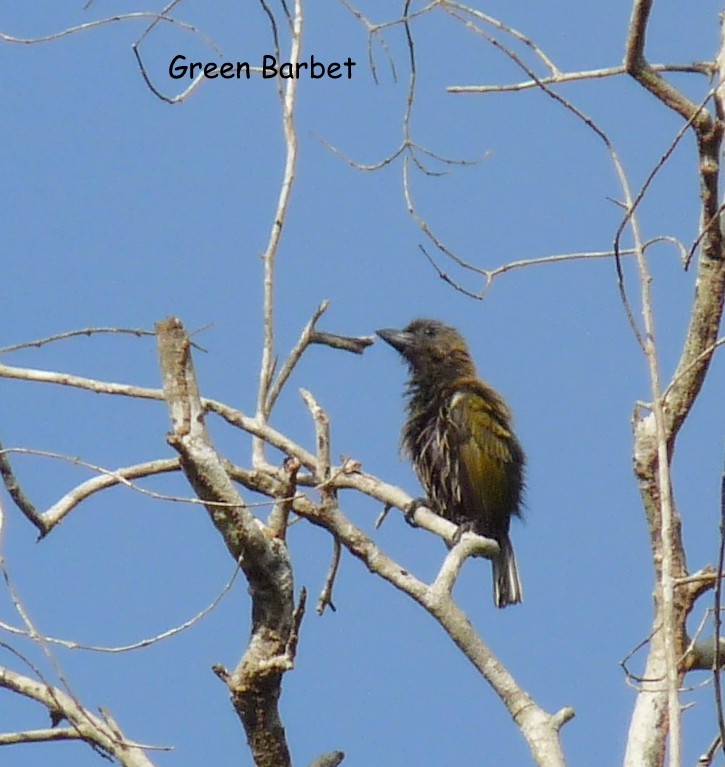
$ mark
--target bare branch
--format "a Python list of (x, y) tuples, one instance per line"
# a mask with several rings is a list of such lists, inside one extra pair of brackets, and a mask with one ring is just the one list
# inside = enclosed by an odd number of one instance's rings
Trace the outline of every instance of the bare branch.
[(333, 552), (331, 561), (327, 576), (322, 590), (319, 597), (316, 608), (317, 615), (322, 615), (328, 606), (335, 613), (336, 608), (332, 600), (332, 594), (335, 580), (339, 566), (341, 554), (341, 545), (338, 539), (333, 536)]
[[(659, 173), (668, 161), (690, 127), (697, 113), (695, 111), (691, 116), (680, 128), (672, 141), (648, 175), (637, 194), (626, 207), (625, 215), (617, 229), (615, 236), (615, 251), (619, 254), (621, 237), (631, 218), (645, 197), (648, 190)], [(714, 95), (714, 89), (705, 98), (700, 105), (703, 109)], [(660, 240), (658, 238), (647, 245)], [(644, 246), (645, 251), (648, 246)]]
[(566, 724), (574, 718), (576, 714), (575, 710), (571, 707), (564, 707), (554, 714), (551, 719), (552, 726), (559, 730)]
[(159, 459), (128, 467), (120, 468), (113, 471), (107, 471), (82, 483), (65, 495), (40, 516), (42, 523), (41, 538), (46, 535), (69, 514), (72, 510), (89, 497), (105, 489), (121, 484), (133, 487), (130, 483), (131, 480), (180, 470), (180, 463), (178, 459)]
[[(488, 93), (500, 93), (515, 92), (532, 89), (537, 89), (542, 85), (556, 85), (585, 80), (592, 80), (620, 76), (627, 73), (625, 65), (573, 72), (560, 72), (556, 75), (540, 78), (536, 80), (529, 80), (518, 83), (491, 85), (463, 85), (447, 86), (447, 92), (455, 94)], [(710, 77), (715, 73), (715, 65), (711, 62), (694, 62), (688, 65), (664, 64), (657, 64), (650, 66), (654, 72), (671, 72), (700, 74)]]
[(315, 331), (311, 334), (310, 341), (311, 344), (316, 344), (325, 345), (335, 349), (351, 352), (357, 354), (362, 354), (368, 346), (372, 345), (375, 341), (375, 336), (361, 336), (355, 337), (345, 336), (319, 331)]
[(721, 637), (717, 643), (713, 637), (697, 641), (689, 648), (684, 660), (684, 667), (686, 671), (699, 670), (715, 672), (719, 669), (722, 669), (725, 664), (725, 638)]
[(537, 762), (555, 767), (564, 767), (565, 762), (559, 739), (559, 728), (572, 716), (552, 715), (542, 710), (522, 688), (482, 641), (465, 614), (451, 598), (439, 589), (428, 587), (391, 559), (362, 531), (350, 523), (337, 508), (321, 509), (313, 506), (300, 497), (295, 502), (295, 511), (313, 523), (327, 530), (372, 572), (405, 593), (431, 614), (502, 700), (524, 735)]
[(88, 711), (73, 693), (58, 663), (50, 651), (47, 640), (36, 627), (20, 598), (11, 579), (4, 559), (0, 554), (0, 569), (14, 607), (26, 625), (28, 637), (38, 645), (58, 676), (66, 691), (61, 690), (47, 682), (40, 670), (24, 656), (3, 643), (4, 647), (25, 663), (35, 673), (36, 679), (32, 679), (0, 666), (0, 686), (18, 694), (34, 699), (46, 706), (54, 724), (66, 719), (83, 740), (99, 751), (111, 754), (117, 758), (120, 764), (132, 767), (141, 767), (150, 764), (141, 750), (155, 747), (128, 741), (116, 724), (112, 731), (99, 727), (99, 720)]
[(345, 757), (344, 751), (335, 751), (317, 758), (314, 762), (311, 763), (310, 767), (337, 767), (341, 764)]
[(496, 556), (499, 552), (499, 546), (495, 540), (482, 537), (470, 532), (465, 532), (460, 539), (449, 551), (439, 573), (431, 587), (431, 591), (442, 597), (450, 597), (454, 586), (464, 562), (470, 557), (481, 555), (491, 558)]
[(147, 87), (156, 97), (170, 105), (175, 105), (183, 102), (198, 89), (199, 86), (207, 79), (202, 71), (198, 74), (184, 90), (174, 96), (168, 96), (157, 88), (150, 75), (141, 56), (138, 43), (133, 43), (132, 48), (141, 75)]
[(513, 270), (528, 268), (532, 266), (552, 264), (572, 261), (611, 258), (619, 256), (636, 254), (633, 249), (621, 249), (618, 255), (614, 250), (559, 254), (524, 259), (506, 263), (494, 268), (488, 269), (475, 265), (463, 259), (453, 252), (444, 249), (443, 253), (463, 269), (484, 276), (484, 287), (478, 292), (467, 289), (445, 272), (441, 268), (428, 253), (423, 246), (419, 246), (429, 262), (437, 272), (439, 277), (456, 290), (473, 299), (482, 300), (492, 285), (495, 278)]
[[(182, 623), (153, 636), (126, 645), (110, 646), (100, 646), (43, 635), (43, 641), (49, 645), (54, 644), (73, 650), (81, 650), (91, 652), (114, 654), (127, 652), (145, 648), (181, 633), (197, 624), (214, 610), (231, 589), (239, 572), (240, 568), (236, 567), (231, 578), (212, 602), (196, 614)], [(32, 638), (30, 631), (13, 626), (0, 620), (0, 628), (12, 634)]]
[(0, 475), (8, 493), (17, 506), (30, 522), (36, 526), (42, 535), (45, 533), (45, 523), (42, 518), (42, 514), (38, 512), (35, 507), (25, 494), (16, 477), (11, 465), (6, 451), (0, 441)]
[(553, 77), (561, 75), (560, 70), (546, 54), (541, 47), (530, 38), (509, 25), (505, 24), (499, 20), (472, 7), (448, 0), (443, 0), (442, 4), (447, 8), (454, 9), (464, 14), (472, 16), (478, 21), (482, 22), (508, 35), (521, 43), (536, 55), (544, 65), (551, 72)]
[(300, 393), (307, 406), (312, 414), (315, 423), (316, 435), (317, 458), (316, 462), (318, 483), (321, 485), (328, 482), (331, 472), (329, 419), (326, 413), (317, 402), (313, 395), (309, 391), (302, 389)]
[(152, 763), (145, 755), (143, 751), (147, 747), (122, 738), (101, 718), (96, 716), (61, 689), (48, 685), (4, 667), (0, 667), (0, 687), (34, 700), (45, 706), (49, 711), (58, 712), (62, 718), (67, 719), (73, 726), (73, 730), (78, 733), (78, 737), (113, 757), (124, 767), (153, 767)]
[(266, 413), (270, 413), (280, 393), (300, 359), (312, 341), (312, 337), (315, 331), (316, 323), (329, 306), (329, 301), (326, 300), (321, 303), (314, 313), (312, 317), (303, 330), (300, 338), (283, 365), (277, 378), (267, 395), (266, 404)]
[[(182, 102), (207, 78), (202, 71), (183, 92), (173, 97), (168, 97), (159, 90), (152, 81), (141, 56), (141, 45), (162, 20), (170, 19), (168, 15), (176, 6), (180, 4), (181, 0), (171, 0), (162, 10), (160, 16), (152, 20), (142, 34), (132, 45), (132, 50), (136, 59), (141, 75), (150, 91), (160, 99), (172, 105)], [(220, 49), (212, 39), (193, 28), (193, 31), (200, 35), (203, 41), (220, 56), (222, 55)]]
[(392, 509), (392, 507), (390, 504), (386, 503), (378, 516), (375, 521), (374, 525), (375, 529), (379, 529), (382, 525), (385, 520)]
[[(631, 207), (632, 195), (629, 182), (615, 146), (605, 131), (590, 117), (571, 102), (545, 84), (520, 56), (467, 17), (469, 15), (477, 16), (478, 12), (447, 0), (441, 6), (454, 18), (462, 22), (470, 29), (506, 56), (540, 86), (541, 90), (571, 113), (588, 127), (604, 144), (612, 162), (625, 195), (627, 207)], [(639, 340), (639, 333), (624, 289), (620, 271), (620, 290), (627, 315)], [(423, 229), (439, 250), (460, 263), (456, 257), (432, 234), (426, 224)], [(637, 246), (641, 248), (641, 238), (635, 235)], [(616, 263), (619, 269), (619, 261), (615, 244)], [(410, 205), (410, 198), (406, 189), (406, 202)], [(464, 293), (471, 295), (467, 290), (461, 289)], [(636, 223), (632, 222), (632, 228), (636, 228)]]
[(26, 368), (22, 368), (0, 364), (0, 378), (4, 378), (45, 383), (50, 383), (84, 389), (98, 393), (110, 394), (147, 399), (163, 400), (163, 394), (161, 390), (124, 384), (102, 381), (85, 377), (64, 373)]
[(291, 764), (284, 728), (279, 715), (278, 704), (283, 674), (292, 667), (290, 639), (295, 629), (295, 613), (291, 562), (283, 539), (275, 536), (249, 512), (233, 485), (224, 465), (213, 446), (204, 423), (204, 412), (192, 363), (189, 340), (179, 320), (171, 318), (157, 324), (160, 357), (164, 381), (164, 390), (171, 416), (173, 431), (168, 441), (179, 453), (185, 474), (198, 496), (206, 502), (210, 518), (222, 536), (235, 561), (239, 563), (247, 578), (252, 599), (252, 636), (248, 647), (236, 669), (227, 675), (226, 680), (235, 709), (244, 726), (257, 767), (285, 767)]
[(301, 625), (305, 614), (307, 599), (307, 590), (303, 587), (301, 590), (299, 599), (292, 616), (292, 627), (287, 642), (286, 653), (291, 662), (295, 661)]
[[(269, 397), (275, 366), (274, 339), (274, 279), (276, 259), (294, 181), (298, 150), (298, 144), (295, 123), (295, 113), (297, 89), (297, 80), (292, 78), (285, 81), (282, 98), (282, 115), (286, 152), (284, 172), (276, 209), (267, 246), (262, 258), (264, 269), (263, 287), (264, 297), (264, 310), (263, 319), (264, 335), (256, 415), (259, 422), (263, 424), (267, 421), (270, 406)], [(291, 21), (291, 44), (288, 58), (293, 68), (299, 60), (302, 39), (303, 19), (301, 0), (295, 0), (295, 8), (294, 17)], [(253, 443), (253, 462), (256, 467), (265, 464), (263, 440), (255, 439)]]
[(711, 744), (707, 751), (698, 758), (697, 767), (710, 767), (712, 764), (716, 754), (720, 750), (722, 743), (722, 738), (718, 735)]
[(217, 50), (213, 42), (205, 35), (192, 25), (162, 14), (151, 12), (130, 12), (88, 22), (47, 35), (35, 37), (19, 37), (0, 32), (0, 40), (10, 43), (28, 45), (38, 44), (55, 41), (68, 36), (119, 22), (141, 20), (150, 20), (154, 23), (166, 23), (174, 25), (198, 35), (208, 44)]
[(651, 92), (661, 101), (688, 121), (695, 115), (693, 123), (698, 133), (708, 133), (711, 128), (711, 121), (708, 113), (688, 98), (680, 91), (671, 85), (647, 63), (644, 53), (647, 27), (654, 0), (635, 0), (630, 21), (625, 58), (625, 69), (645, 88)]
[(11, 745), (15, 744), (45, 742), (67, 740), (76, 740), (83, 739), (81, 733), (74, 729), (70, 728), (50, 728), (40, 730), (22, 731), (11, 733), (4, 733), (0, 734), (0, 745)]
[[(3, 448), (0, 444), (0, 471), (9, 493), (30, 520), (40, 531), (40, 538), (44, 537), (76, 507), (83, 501), (95, 493), (118, 484), (122, 484), (138, 492), (157, 499), (199, 503), (198, 499), (181, 498), (165, 495), (141, 488), (133, 484), (131, 480), (163, 473), (180, 470), (179, 459), (162, 459), (113, 470), (89, 463), (76, 457), (71, 457), (48, 451), (34, 450), (27, 448)], [(67, 493), (45, 512), (38, 513), (22, 492), (12, 471), (8, 458), (11, 453), (37, 456), (65, 461), (100, 474), (82, 483)]]
[(149, 336), (154, 336), (153, 332), (148, 330), (140, 329), (117, 328), (111, 327), (91, 327), (82, 329), (55, 334), (51, 336), (36, 340), (12, 345), (4, 348), (0, 348), (0, 354), (5, 354), (28, 348), (39, 348), (45, 345), (59, 341), (80, 336), (84, 336), (89, 337), (93, 335), (104, 334), (121, 334), (132, 335), (136, 337)]
[(672, 389), (682, 378), (688, 372), (706, 358), (710, 357), (716, 349), (725, 344), (725, 337), (719, 339), (710, 346), (705, 349), (693, 359), (688, 362), (682, 369), (678, 368), (663, 393), (663, 397), (666, 401)]
[[(687, 336), (675, 375), (665, 394), (662, 389), (655, 342), (649, 270), (643, 255), (638, 256), (645, 328), (644, 343), (652, 391), (652, 415), (635, 421), (635, 469), (648, 518), (658, 585), (655, 595), (656, 613), (654, 621), (664, 629), (655, 633), (648, 657), (646, 675), (651, 678), (667, 675), (667, 691), (645, 688), (639, 696), (632, 720), (625, 765), (641, 765), (644, 755), (664, 761), (667, 729), (658, 725), (666, 719), (669, 727), (668, 751), (671, 765), (680, 765), (681, 743), (679, 688), (682, 669), (677, 660), (683, 655), (685, 640), (685, 622), (695, 597), (676, 600), (674, 591), (677, 583), (686, 573), (679, 519), (674, 506), (670, 474), (671, 449), (678, 431), (697, 397), (711, 360), (722, 314), (725, 291), (725, 269), (721, 225), (713, 225), (719, 210), (718, 176), (722, 127), (720, 116), (723, 112), (720, 87), (715, 92), (717, 119), (713, 119), (703, 104), (694, 103), (649, 66), (645, 57), (645, 42), (652, 0), (634, 0), (624, 64), (628, 72), (664, 104), (681, 115), (697, 136), (702, 204), (701, 222), (706, 232), (702, 239), (696, 291)], [(722, 40), (718, 63), (722, 62), (725, 44)]]
[(278, 538), (285, 539), (287, 530), (289, 517), (297, 485), (297, 474), (300, 468), (299, 459), (287, 457), (284, 462), (282, 470), (283, 475), (282, 484), (276, 501), (267, 523), (271, 535)]
[[(162, 390), (104, 381), (64, 373), (26, 368), (21, 368), (0, 364), (0, 378), (6, 378), (67, 386), (98, 393), (163, 401), (164, 395)], [(216, 413), (229, 423), (267, 442), (286, 454), (293, 455), (299, 459), (303, 466), (310, 468), (315, 464), (313, 455), (297, 445), (291, 440), (265, 423), (260, 423), (257, 419), (246, 416), (240, 411), (221, 402), (209, 399), (201, 399), (204, 410)]]
[(713, 609), (715, 637), (710, 645), (712, 655), (710, 668), (713, 672), (713, 677), (717, 718), (721, 743), (725, 743), (725, 715), (723, 711), (723, 699), (720, 670), (725, 656), (725, 649), (722, 644), (722, 588), (723, 574), (725, 570), (725, 464), (721, 473), (720, 513), (720, 541), (718, 557), (717, 576), (714, 593), (714, 605)]

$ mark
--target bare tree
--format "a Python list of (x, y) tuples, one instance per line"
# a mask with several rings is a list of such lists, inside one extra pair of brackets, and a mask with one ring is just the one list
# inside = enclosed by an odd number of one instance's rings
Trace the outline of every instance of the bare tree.
[[(537, 43), (505, 22), (458, 2), (440, 0), (415, 10), (408, 1), (401, 17), (374, 23), (360, 10), (343, 2), (368, 33), (371, 66), (377, 72), (376, 45), (387, 51), (385, 33), (402, 28), (409, 56), (409, 90), (403, 118), (403, 141), (395, 153), (371, 166), (348, 161), (362, 170), (375, 171), (402, 158), (403, 191), (407, 209), (426, 240), (422, 252), (441, 278), (472, 299), (482, 299), (495, 280), (519, 268), (572, 260), (609, 259), (616, 271), (623, 307), (647, 365), (650, 392), (635, 406), (633, 440), (634, 467), (650, 536), (650, 555), (654, 570), (654, 601), (644, 674), (627, 673), (639, 689), (626, 745), (625, 764), (632, 767), (682, 764), (681, 690), (688, 671), (713, 668), (721, 732), (700, 763), (712, 764), (725, 738), (718, 672), (721, 665), (719, 611), (722, 564), (689, 572), (671, 471), (677, 437), (703, 387), (717, 347), (725, 293), (725, 269), (719, 184), (724, 105), (722, 86), (725, 39), (715, 60), (690, 64), (649, 64), (645, 42), (653, 3), (634, 0), (623, 65), (590, 71), (562, 72)], [(412, 498), (400, 488), (362, 470), (353, 445), (344, 448), (350, 457), (334, 462), (329, 418), (313, 392), (302, 391), (315, 428), (314, 446), (309, 448), (271, 425), (269, 416), (311, 345), (361, 354), (373, 342), (370, 336), (349, 337), (317, 328), (328, 306), (323, 300), (281, 366), (277, 364), (275, 285), (276, 260), (293, 197), (299, 149), (296, 124), (298, 80), (276, 79), (285, 149), (282, 179), (263, 257), (263, 340), (255, 414), (204, 396), (193, 365), (194, 345), (179, 318), (160, 319), (155, 328), (162, 378), (161, 387), (152, 388), (0, 363), (0, 377), (129, 398), (166, 401), (172, 426), (167, 441), (177, 455), (113, 469), (86, 464), (95, 474), (40, 512), (18, 481), (12, 464), (17, 448), (0, 449), (0, 470), (10, 499), (44, 539), (86, 500), (117, 485), (134, 486), (137, 479), (180, 471), (249, 585), (253, 632), (235, 668), (214, 667), (243, 726), (255, 765), (281, 767), (293, 762), (279, 708), (283, 678), (294, 666), (307, 597), (295, 588), (295, 564), (287, 543), (288, 528), (296, 519), (326, 531), (332, 545), (332, 563), (316, 607), (320, 613), (330, 607), (341, 550), (348, 552), (375, 576), (420, 605), (441, 628), (503, 704), (528, 744), (536, 764), (551, 767), (566, 764), (559, 731), (575, 714), (564, 700), (557, 711), (546, 711), (494, 654), (452, 595), (454, 584), (468, 557), (495, 555), (496, 543), (466, 532), (458, 541), (456, 527), (423, 507), (415, 510), (414, 523), (452, 545), (430, 584), (407, 570), (346, 515), (338, 499), (341, 490), (353, 491), (385, 509), (409, 510)], [(517, 65), (523, 80), (510, 84), (450, 85), (449, 92), (479, 99), (490, 93), (540, 90), (587, 127), (606, 150), (621, 186), (621, 227), (613, 233), (611, 250), (540, 256), (485, 268), (451, 249), (413, 202), (414, 171), (429, 172), (427, 163), (461, 164), (424, 148), (414, 139), (412, 119), (420, 86), (416, 47), (416, 24), (435, 13), (452, 20)], [(126, 735), (108, 711), (97, 716), (81, 700), (53, 657), (53, 646), (75, 643), (46, 636), (36, 628), (2, 560), (6, 584), (23, 626), (1, 625), (1, 629), (31, 639), (55, 669), (54, 681), (6, 642), (17, 663), (0, 668), (0, 685), (15, 694), (36, 700), (49, 712), (53, 727), (0, 735), (0, 745), (77, 739), (124, 765), (152, 765), (153, 748)], [(609, 134), (559, 90), (569, 82), (631, 76), (683, 121), (680, 129), (643, 186), (634, 188)], [(701, 197), (699, 232), (687, 245), (665, 235), (646, 236), (638, 214), (652, 182), (687, 134), (694, 134)], [(674, 374), (666, 381), (657, 341), (649, 250), (664, 239), (674, 244), (682, 255), (682, 268), (698, 272), (689, 325)], [(140, 74), (153, 93), (169, 103), (181, 102), (208, 79), (201, 70), (180, 93), (169, 95), (157, 84), (142, 55), (150, 34), (160, 25), (174, 25), (205, 39), (201, 31), (176, 19), (178, 0), (162, 10), (101, 19), (42, 38), (23, 39), (0, 33), (7, 43), (39, 43), (123, 20), (146, 19), (148, 26), (134, 47)], [(262, 0), (276, 51), (293, 69), (301, 60), (305, 15), (301, 0), (275, 11)], [(214, 419), (250, 437), (249, 464), (239, 466), (214, 445), (207, 423)], [(705, 593), (717, 591), (713, 639), (690, 639), (686, 621)], [(698, 103), (667, 79), (672, 71), (712, 80), (706, 97)], [(270, 499), (271, 509), (266, 519), (242, 495), (250, 491)], [(340, 764), (343, 752), (331, 751), (313, 762), (316, 766)], [(636, 288), (626, 282), (625, 259), (636, 264)], [(270, 447), (287, 455), (281, 467), (269, 458)], [(73, 334), (61, 334), (31, 343), (40, 347)], [(470, 288), (467, 275), (483, 280), (483, 289)], [(76, 333), (122, 332), (113, 328), (90, 328)], [(464, 280), (450, 275), (452, 269), (463, 269)], [(632, 304), (641, 306), (640, 320)]]

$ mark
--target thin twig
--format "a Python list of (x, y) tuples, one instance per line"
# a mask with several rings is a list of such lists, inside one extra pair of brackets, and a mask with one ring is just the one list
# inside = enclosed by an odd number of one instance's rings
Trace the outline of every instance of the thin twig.
[[(51, 651), (46, 638), (36, 627), (20, 597), (10, 576), (4, 557), (0, 556), (0, 569), (13, 605), (26, 626), (28, 637), (37, 644), (63, 686), (64, 690), (57, 689), (47, 681), (39, 669), (22, 656), (37, 677), (42, 682), (43, 694), (42, 702), (48, 709), (52, 718), (62, 717), (68, 720), (83, 740), (97, 750), (108, 751), (117, 755), (119, 750), (160, 748), (165, 751), (166, 747), (157, 747), (131, 742), (118, 730), (112, 733), (102, 726), (101, 722), (84, 707), (72, 689), (59, 663)], [(5, 688), (28, 694), (23, 688), (27, 687), (21, 677), (8, 669), (4, 669), (2, 675), (2, 683)], [(149, 764), (143, 755), (138, 755), (138, 762), (135, 754), (127, 760), (119, 759), (120, 764)]]
[(448, 0), (442, 0), (441, 4), (447, 9), (451, 8), (474, 17), (478, 20), (506, 34), (521, 43), (536, 55), (544, 65), (552, 74), (551, 76), (555, 78), (561, 75), (560, 70), (537, 43), (516, 29), (481, 11), (472, 7)]
[(709, 236), (713, 228), (721, 225), (721, 215), (725, 209), (725, 202), (718, 206), (714, 214), (707, 223), (702, 225), (701, 229), (683, 260), (684, 269), (687, 271), (696, 251), (702, 240)]
[(211, 39), (199, 31), (195, 26), (162, 14), (151, 12), (130, 12), (88, 22), (64, 29), (47, 35), (30, 38), (17, 37), (0, 32), (0, 40), (10, 43), (29, 45), (55, 41), (67, 36), (82, 32), (89, 31), (96, 28), (118, 22), (148, 19), (155, 23), (163, 22), (178, 26), (199, 36), (208, 44), (215, 47)]
[[(44, 635), (44, 641), (73, 650), (80, 650), (90, 652), (112, 654), (124, 653), (145, 648), (177, 635), (199, 623), (214, 610), (231, 589), (234, 584), (239, 573), (239, 568), (237, 565), (230, 579), (213, 601), (193, 616), (180, 624), (151, 637), (145, 638), (129, 644), (112, 646), (96, 645)], [(0, 620), (0, 628), (12, 634), (32, 638), (28, 630), (24, 630)]]
[(374, 525), (375, 529), (379, 529), (382, 525), (387, 517), (392, 508), (391, 504), (385, 504), (381, 512), (376, 519)]
[(119, 484), (158, 500), (189, 502), (200, 502), (196, 499), (167, 496), (136, 486), (131, 480), (172, 472), (179, 471), (180, 463), (177, 458), (161, 459), (114, 470), (109, 470), (83, 462), (78, 459), (71, 459), (73, 463), (84, 466), (98, 472), (98, 476), (85, 481), (66, 494), (41, 515), (44, 529), (40, 532), (42, 538), (56, 526), (75, 508), (94, 494)]
[(79, 336), (88, 336), (102, 334), (126, 334), (138, 337), (147, 336), (153, 336), (154, 332), (149, 330), (106, 327), (91, 327), (83, 329), (75, 330), (52, 335), (47, 337), (0, 348), (0, 354), (4, 354), (30, 348), (39, 348), (47, 344)]
[(339, 566), (341, 554), (341, 545), (338, 539), (333, 536), (333, 550), (331, 562), (325, 582), (317, 603), (316, 610), (317, 614), (322, 615), (328, 606), (334, 612), (336, 612), (336, 608), (332, 600), (332, 594), (335, 580)]
[[(264, 332), (256, 413), (256, 417), (260, 423), (266, 423), (269, 414), (268, 399), (275, 369), (274, 292), (275, 264), (295, 178), (295, 173), (298, 151), (298, 142), (295, 124), (295, 113), (297, 90), (297, 79), (291, 78), (282, 85), (280, 80), (283, 130), (286, 150), (283, 177), (267, 246), (262, 257), (264, 273), (263, 280), (263, 328)], [(291, 21), (292, 37), (288, 59), (294, 68), (300, 57), (303, 27), (303, 17), (300, 0), (295, 1), (295, 16)], [(264, 442), (256, 438), (253, 442), (253, 465), (258, 466), (265, 464)]]
[[(725, 716), (723, 712), (723, 700), (721, 682), (721, 672), (722, 660), (720, 643), (722, 628), (722, 581), (725, 568), (725, 460), (721, 477), (720, 542), (718, 555), (717, 576), (714, 592), (714, 655), (713, 672), (714, 692), (721, 745), (725, 743)], [(725, 754), (725, 744), (722, 749)]]
[(329, 306), (329, 301), (325, 299), (314, 312), (312, 317), (303, 330), (301, 335), (295, 346), (289, 354), (267, 396), (266, 405), (266, 412), (270, 413), (278, 397), (300, 359), (312, 341), (312, 337), (315, 330), (316, 323)]
[[(558, 85), (564, 83), (613, 77), (627, 74), (626, 68), (623, 65), (619, 66), (573, 72), (560, 72), (556, 75), (541, 78), (537, 80), (529, 80), (517, 83), (498, 85), (453, 85), (446, 88), (447, 92), (454, 94), (508, 93), (540, 88), (540, 84), (549, 85)], [(663, 64), (652, 65), (653, 71), (662, 72), (693, 73), (700, 74), (711, 77), (716, 66), (711, 62), (695, 62), (689, 65)]]

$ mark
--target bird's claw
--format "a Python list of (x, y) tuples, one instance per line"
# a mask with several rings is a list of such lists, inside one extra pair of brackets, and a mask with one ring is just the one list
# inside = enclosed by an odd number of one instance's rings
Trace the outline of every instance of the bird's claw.
[(468, 520), (470, 521), (465, 521), (459, 524), (458, 527), (451, 540), (451, 547), (456, 546), (460, 541), (463, 536), (466, 532), (476, 532), (475, 527), (475, 522)]
[(418, 525), (415, 521), (414, 516), (417, 509), (421, 507), (430, 508), (431, 504), (428, 498), (422, 497), (413, 499), (403, 510), (405, 521), (412, 527), (418, 527)]

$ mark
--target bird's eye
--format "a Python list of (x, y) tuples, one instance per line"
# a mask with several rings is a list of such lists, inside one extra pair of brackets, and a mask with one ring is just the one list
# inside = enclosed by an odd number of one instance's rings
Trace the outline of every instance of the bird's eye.
[(431, 338), (435, 336), (437, 331), (436, 328), (432, 327), (429, 326), (424, 329), (424, 335), (429, 338)]

